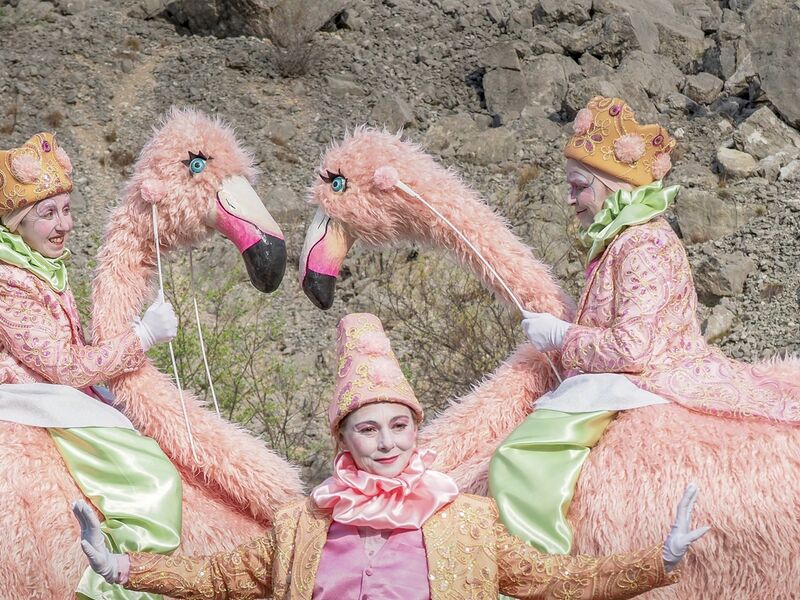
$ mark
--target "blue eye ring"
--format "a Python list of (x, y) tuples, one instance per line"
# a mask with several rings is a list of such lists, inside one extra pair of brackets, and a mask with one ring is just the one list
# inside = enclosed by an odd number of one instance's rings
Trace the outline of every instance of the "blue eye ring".
[(206, 167), (208, 161), (212, 160), (212, 157), (207, 155), (202, 151), (196, 154), (194, 152), (188, 151), (189, 158), (180, 162), (188, 167), (192, 175), (200, 174)]
[(336, 193), (341, 193), (345, 191), (347, 187), (347, 179), (343, 176), (339, 175), (332, 179), (331, 184), (331, 189)]
[(196, 157), (192, 159), (189, 165), (189, 168), (192, 173), (197, 174), (201, 173), (205, 169), (206, 165), (206, 160), (200, 157)]

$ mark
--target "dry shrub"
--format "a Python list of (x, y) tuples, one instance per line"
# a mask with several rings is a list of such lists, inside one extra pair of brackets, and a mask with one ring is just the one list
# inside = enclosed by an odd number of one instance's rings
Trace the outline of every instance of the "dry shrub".
[[(222, 415), (229, 420), (240, 423), (264, 440), (265, 444), (288, 459), (305, 467), (306, 480), (319, 480), (320, 465), (329, 470), (329, 444), (323, 419), (328, 397), (315, 386), (307, 371), (297, 366), (293, 356), (282, 357), (276, 349), (282, 345), (286, 326), (280, 313), (285, 302), (280, 291), (268, 296), (257, 292), (250, 284), (239, 258), (226, 242), (221, 241), (212, 248), (207, 263), (214, 265), (210, 270), (195, 264), (195, 291), (198, 302), (211, 377)], [(179, 322), (179, 332), (173, 343), (182, 384), (204, 402), (210, 410), (214, 410), (211, 389), (208, 383), (196, 329), (190, 273), (187, 260), (183, 258), (175, 261), (168, 267), (165, 280), (166, 294), (174, 306)], [(159, 345), (151, 351), (160, 370), (166, 373), (173, 373), (167, 345)]]
[(5, 120), (0, 127), (0, 133), (7, 135), (12, 134), (16, 125), (17, 117), (19, 109), (19, 105), (18, 102), (12, 102), (5, 111)]
[(53, 110), (48, 113), (45, 119), (46, 122), (50, 128), (56, 129), (60, 127), (65, 117), (61, 111), (57, 110)]

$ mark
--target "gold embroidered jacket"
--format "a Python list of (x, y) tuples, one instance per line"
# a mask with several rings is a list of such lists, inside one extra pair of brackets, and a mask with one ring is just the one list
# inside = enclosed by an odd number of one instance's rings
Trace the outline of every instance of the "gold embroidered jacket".
[[(604, 557), (543, 555), (510, 534), (499, 521), (496, 507), (492, 499), (462, 494), (454, 502), (443, 508), (427, 521), (422, 528), (427, 554), (431, 600), (497, 599), (498, 591), (522, 599), (573, 600), (622, 600), (673, 582), (678, 576), (664, 572), (660, 545), (641, 551)], [(273, 529), (264, 537), (254, 539), (233, 551), (203, 558), (190, 558), (131, 553), (131, 569), (127, 588), (189, 599), (207, 600), (272, 598), (287, 600), (311, 600), (317, 571), (331, 521), (328, 513), (319, 510), (308, 498), (288, 504), (276, 513)]]

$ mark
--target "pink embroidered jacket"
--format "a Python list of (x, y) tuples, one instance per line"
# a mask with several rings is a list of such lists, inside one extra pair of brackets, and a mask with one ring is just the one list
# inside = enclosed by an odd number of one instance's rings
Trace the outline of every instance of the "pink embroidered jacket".
[(664, 219), (656, 219), (648, 223), (630, 228), (620, 234), (591, 266), (587, 278), (587, 284), (578, 307), (576, 322), (566, 333), (561, 359), (568, 376), (580, 373), (622, 373), (640, 387), (694, 410), (725, 416), (754, 416), (774, 420), (800, 422), (800, 382), (781, 381), (773, 377), (762, 367), (734, 361), (704, 341), (696, 315), (697, 297), (686, 253), (680, 241)]
[(0, 262), (0, 383), (53, 383), (71, 386), (79, 389), (100, 383), (111, 377), (136, 370), (144, 364), (145, 356), (140, 341), (133, 329), (97, 345), (86, 345), (72, 294), (69, 288), (60, 294), (51, 289), (49, 285), (28, 271)]

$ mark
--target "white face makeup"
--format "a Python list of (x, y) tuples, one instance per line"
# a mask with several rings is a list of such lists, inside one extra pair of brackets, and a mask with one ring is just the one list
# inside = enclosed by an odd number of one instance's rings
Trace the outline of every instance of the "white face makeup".
[(40, 201), (28, 213), (18, 225), (17, 232), (32, 249), (49, 258), (57, 258), (64, 253), (68, 237), (73, 228), (73, 222), (69, 194), (60, 194), (60, 195)]
[(570, 159), (566, 165), (566, 180), (569, 186), (569, 191), (566, 203), (573, 207), (582, 228), (587, 229), (592, 223), (595, 215), (602, 207), (604, 201), (612, 192), (606, 185), (577, 162)]
[(416, 447), (417, 428), (412, 412), (407, 406), (394, 403), (376, 403), (367, 405), (350, 414), (340, 425), (339, 438), (342, 448), (350, 453), (359, 469), (370, 473), (387, 477), (394, 477), (400, 474), (407, 466)]

